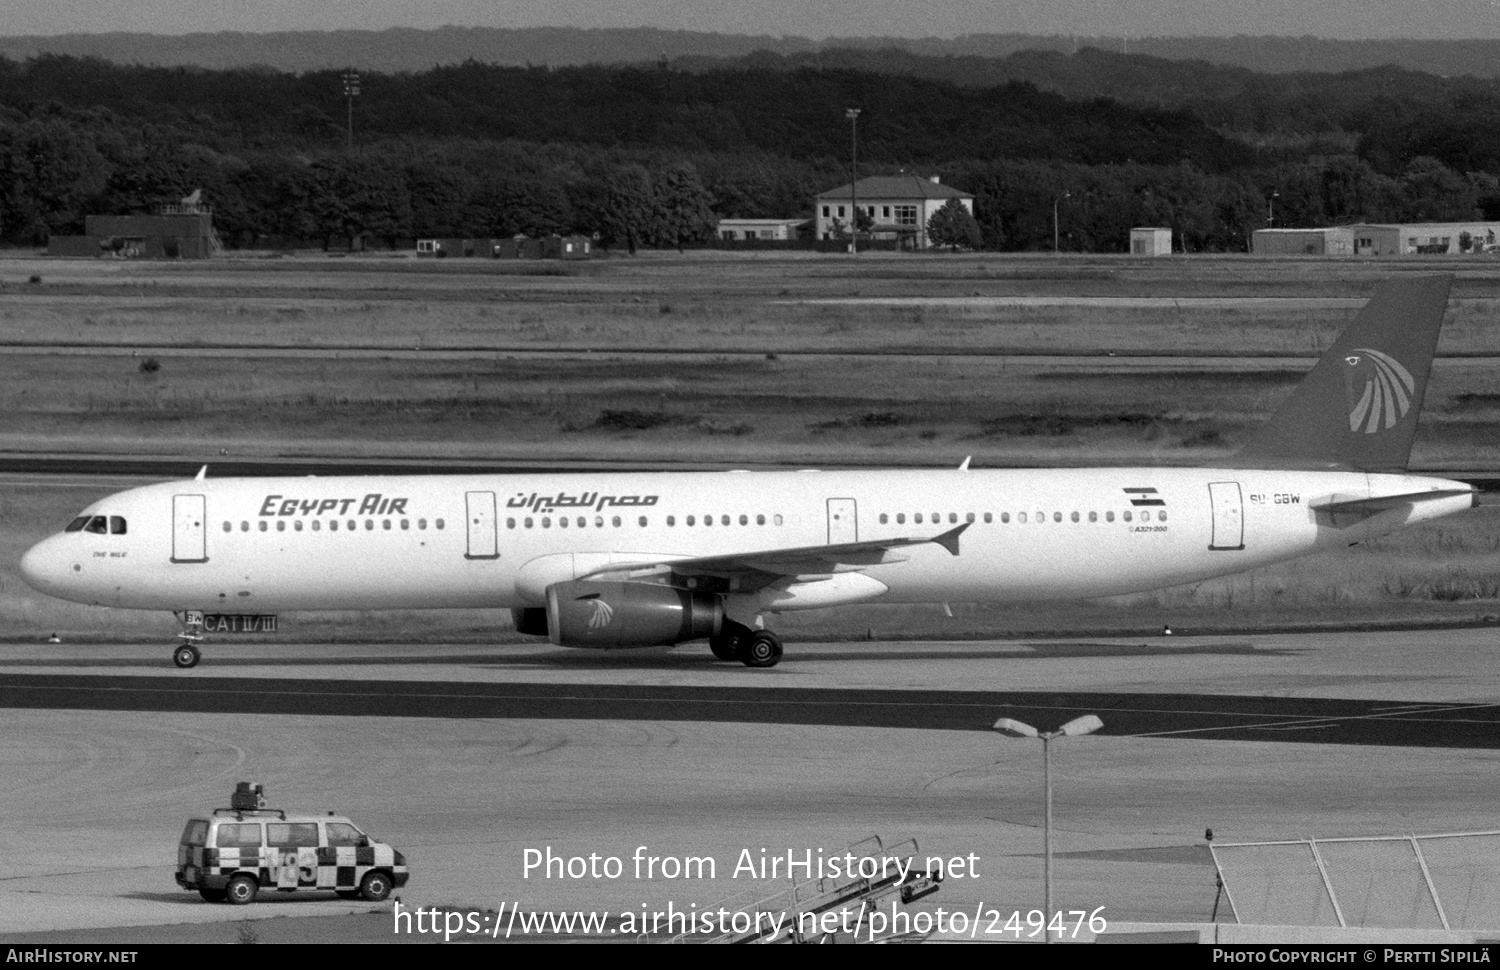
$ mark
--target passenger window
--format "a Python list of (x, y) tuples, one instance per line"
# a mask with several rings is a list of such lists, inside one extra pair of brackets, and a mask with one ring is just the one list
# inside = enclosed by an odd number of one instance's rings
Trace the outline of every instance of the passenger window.
[(879, 514), (879, 524), (887, 524), (888, 516), (884, 513)]
[(311, 523), (311, 527), (312, 531), (321, 531), (321, 524), (320, 520), (313, 519)]
[(541, 527), (545, 529), (550, 528), (551, 524), (551, 518), (548, 516), (543, 516), (541, 519)]
[[(949, 523), (952, 524), (958, 522), (957, 514), (950, 512), (949, 515)], [(972, 516), (970, 516), (970, 521), (972, 521)]]
[(1123, 513), (1123, 519), (1126, 523), (1132, 521), (1132, 512), (1128, 510)]
[(1045, 512), (1038, 511), (1035, 516), (1036, 523), (1040, 524), (1044, 524), (1046, 520), (1046, 516)]
[(1167, 515), (1165, 510), (1159, 510), (1156, 517), (1158, 522), (1165, 522), (1167, 519)]
[(339, 528), (339, 524), (338, 520), (330, 520), (329, 530), (336, 532)]
[(576, 520), (577, 527), (582, 528), (586, 527), (587, 521), (585, 517), (579, 516)]
[(226, 520), (223, 524), (223, 531), (227, 533), (232, 531), (232, 523)]
[(601, 516), (595, 516), (595, 528), (602, 528), (604, 525), (604, 518)]
[(783, 517), (779, 514), (775, 514), (773, 520), (774, 525), (779, 526), (783, 525)]
[(261, 834), (261, 823), (225, 823), (218, 826), (217, 843), (218, 848), (237, 848), (249, 847), (258, 848), (262, 845)]
[(331, 847), (348, 846), (360, 846), (363, 840), (363, 835), (352, 824), (335, 822), (325, 822), (327, 841), (327, 845)]
[(992, 513), (988, 512), (983, 514), (983, 521), (987, 524), (991, 524), (993, 520)]
[(240, 528), (242, 532), (249, 532), (249, 524), (247, 520), (242, 520)]
[(666, 517), (666, 524), (670, 527), (675, 526), (675, 516), (670, 515)]
[(765, 516), (762, 514), (758, 514), (756, 518), (756, 524), (763, 526), (765, 523)]
[(558, 522), (559, 528), (567, 528), (569, 524), (569, 519), (565, 516), (560, 516)]
[(1080, 515), (1077, 511), (1071, 512), (1070, 518), (1073, 523), (1078, 523), (1080, 520)]
[(298, 519), (294, 521), (294, 531), (299, 532), (304, 530), (303, 520)]
[(526, 529), (530, 529), (534, 527), (534, 520), (530, 517), (526, 517), (524, 520), (524, 526)]
[[(419, 530), (426, 530), (427, 526), (427, 522), (424, 518), (419, 519), (417, 524)], [(530, 521), (528, 518), (527, 523), (527, 527), (530, 528)]]
[(1002, 512), (1000, 518), (1002, 524), (1009, 524), (1010, 520), (1010, 514), (1007, 512)]
[(348, 531), (357, 531), (357, 524), (356, 520), (347, 520), (347, 527)]
[(81, 531), (87, 525), (90, 520), (91, 516), (78, 516), (65, 527), (65, 532), (74, 532)]
[(748, 524), (748, 516), (743, 514), (739, 515), (739, 524), (743, 526)]
[(1115, 513), (1112, 511), (1106, 511), (1105, 517), (1107, 522), (1113, 522), (1115, 519)]
[(267, 844), (274, 847), (317, 847), (318, 843), (317, 822), (293, 823), (282, 823), (272, 822), (266, 824)]
[(612, 516), (612, 525), (615, 527), (620, 527), (622, 523), (621, 516)]
[[(507, 528), (512, 530), (516, 528), (516, 520), (513, 518), (507, 518)], [(402, 528), (407, 529), (407, 524), (406, 520), (402, 520)]]
[(965, 522), (972, 523), (975, 521), (975, 514), (971, 512), (972, 513), (967, 513)]
[(278, 519), (276, 526), (276, 530), (279, 532), (284, 532), (286, 527), (285, 520)]
[(1091, 511), (1089, 514), (1089, 522), (1093, 523), (1097, 522), (1098, 518), (1097, 512)]
[(919, 524), (923, 523), (923, 513), (915, 513), (913, 517), (914, 523)]
[(382, 525), (384, 531), (390, 531), (392, 527), (391, 520), (387, 519), (383, 521)]
[(1141, 514), (1141, 521), (1151, 521), (1151, 515), (1150, 511), (1143, 511)]
[(692, 515), (688, 515), (686, 518), (686, 524), (689, 526), (693, 526), (696, 522), (696, 518)]
[(441, 518), (435, 519), (435, 526), (437, 530), (443, 530), (445, 526), (444, 520)]
[(905, 513), (898, 513), (896, 517), (897, 524), (905, 524)]
[(713, 526), (714, 520), (712, 515), (705, 515), (704, 518), (704, 525), (708, 527)]
[(263, 532), (268, 531), (268, 525), (265, 520), (261, 520), (257, 522), (258, 531)]
[(1053, 521), (1057, 523), (1061, 522), (1063, 517), (1061, 512), (1053, 512)]
[(648, 519), (645, 515), (638, 518), (638, 524), (642, 527), (646, 527), (648, 524)]
[(125, 518), (120, 516), (110, 516), (109, 520), (110, 534), (122, 535), (127, 533), (127, 527)]
[(1017, 519), (1018, 523), (1024, 524), (1028, 521), (1027, 514), (1028, 513), (1022, 512), (1017, 514)]
[(729, 526), (731, 523), (731, 519), (729, 515), (721, 515), (720, 521), (721, 525), (725, 526)]

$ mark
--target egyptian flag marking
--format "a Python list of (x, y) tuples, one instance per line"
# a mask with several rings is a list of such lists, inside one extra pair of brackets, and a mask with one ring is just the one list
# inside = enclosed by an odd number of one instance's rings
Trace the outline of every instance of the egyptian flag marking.
[(1165, 506), (1165, 501), (1158, 496), (1156, 487), (1127, 487), (1122, 490), (1130, 496), (1132, 505), (1137, 507), (1146, 506)]

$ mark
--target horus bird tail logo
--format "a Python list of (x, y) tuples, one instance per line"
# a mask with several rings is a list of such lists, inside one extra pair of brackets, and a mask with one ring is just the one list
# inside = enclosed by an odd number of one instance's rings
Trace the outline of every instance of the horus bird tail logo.
[(1356, 348), (1354, 353), (1344, 359), (1349, 366), (1350, 397), (1353, 401), (1357, 370), (1365, 370), (1366, 376), (1362, 392), (1349, 413), (1349, 427), (1351, 431), (1369, 434), (1393, 428), (1407, 413), (1411, 406), (1416, 385), (1414, 377), (1401, 363), (1389, 355), (1369, 348)]

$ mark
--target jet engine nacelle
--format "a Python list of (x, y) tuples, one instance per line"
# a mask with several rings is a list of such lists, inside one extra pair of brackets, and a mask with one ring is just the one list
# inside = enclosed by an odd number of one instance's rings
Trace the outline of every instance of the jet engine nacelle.
[(669, 645), (716, 635), (723, 621), (722, 602), (717, 596), (656, 584), (620, 582), (575, 581), (553, 584), (546, 589), (548, 634), (552, 643), (563, 646), (604, 649)]

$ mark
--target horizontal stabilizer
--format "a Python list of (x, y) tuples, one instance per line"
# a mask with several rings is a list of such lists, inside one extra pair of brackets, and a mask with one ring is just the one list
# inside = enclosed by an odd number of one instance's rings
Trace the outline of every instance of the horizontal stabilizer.
[(1365, 513), (1372, 514), (1420, 502), (1452, 497), (1460, 495), (1478, 495), (1474, 488), (1460, 488), (1458, 489), (1439, 489), (1368, 498), (1344, 500), (1333, 499), (1308, 503), (1310, 507), (1316, 512), (1343, 513)]

